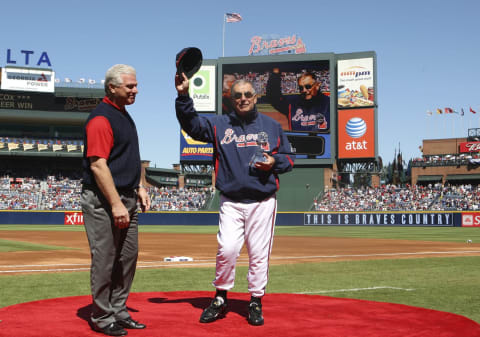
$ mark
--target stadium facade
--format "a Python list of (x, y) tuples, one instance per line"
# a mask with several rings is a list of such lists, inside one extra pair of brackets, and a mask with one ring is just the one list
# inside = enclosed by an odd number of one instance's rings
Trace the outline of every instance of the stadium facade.
[(443, 185), (448, 184), (456, 185), (459, 184), (467, 184), (478, 185), (480, 182), (480, 129), (468, 129), (468, 137), (462, 138), (430, 139), (424, 139), (420, 149), (423, 157), (412, 159), (411, 182), (413, 185), (418, 184), (434, 184), (439, 183)]

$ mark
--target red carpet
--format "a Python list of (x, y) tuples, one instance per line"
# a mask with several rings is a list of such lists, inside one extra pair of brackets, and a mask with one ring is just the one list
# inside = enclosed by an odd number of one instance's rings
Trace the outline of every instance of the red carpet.
[[(151, 293), (132, 293), (129, 299), (128, 306), (133, 318), (147, 324), (147, 330), (129, 330), (128, 336), (188, 336), (203, 337), (226, 336), (230, 337), (247, 336), (275, 337), (280, 336), (319, 336), (332, 337), (349, 336), (373, 337), (407, 336), (424, 337), (480, 336), (480, 325), (462, 316), (449, 313), (396, 304), (308, 295), (280, 294), (267, 294), (263, 300), (265, 325), (258, 327), (249, 326), (246, 321), (248, 294), (229, 293), (229, 311), (224, 319), (208, 324), (200, 324), (198, 320), (203, 308), (209, 305), (213, 292), (153, 292)], [(91, 299), (90, 295), (28, 302), (0, 309), (0, 336), (44, 337), (87, 336), (105, 336), (91, 331), (88, 322)]]

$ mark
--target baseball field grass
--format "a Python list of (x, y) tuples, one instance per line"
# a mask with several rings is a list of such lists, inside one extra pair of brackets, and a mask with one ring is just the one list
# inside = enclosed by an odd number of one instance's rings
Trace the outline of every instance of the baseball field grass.
[[(312, 263), (298, 263), (271, 266), (267, 293), (297, 293), (358, 299), (405, 304), (460, 314), (480, 323), (480, 293), (477, 288), (480, 281), (480, 256), (463, 256), (461, 257), (431, 257), (400, 259), (385, 259)], [(88, 272), (0, 275), (0, 307), (41, 299), (90, 294)], [(480, 243), (480, 233), (478, 229), (472, 228), (384, 227), (289, 227), (277, 226), (276, 235), (343, 237), (415, 240), (449, 242), (465, 242), (470, 239), (473, 243)], [(214, 276), (214, 267), (205, 268), (138, 269), (132, 291), (136, 292), (155, 291), (200, 290), (213, 290), (211, 283)], [(140, 226), (140, 232), (191, 233), (216, 233), (217, 226)], [(65, 226), (0, 225), (0, 239), (2, 230), (67, 231), (83, 231), (83, 227)], [(246, 293), (246, 267), (238, 266), (234, 291)], [(25, 247), (16, 249), (29, 249)]]

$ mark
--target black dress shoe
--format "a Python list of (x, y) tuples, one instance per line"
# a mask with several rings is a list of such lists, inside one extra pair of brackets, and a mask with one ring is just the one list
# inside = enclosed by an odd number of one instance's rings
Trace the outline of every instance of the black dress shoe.
[(128, 334), (128, 332), (121, 326), (116, 322), (114, 322), (109, 325), (103, 328), (97, 327), (99, 326), (94, 326), (93, 330), (110, 336), (124, 336)]
[(129, 318), (122, 320), (116, 322), (122, 327), (128, 329), (142, 329), (146, 328), (146, 325), (138, 322), (129, 317)]

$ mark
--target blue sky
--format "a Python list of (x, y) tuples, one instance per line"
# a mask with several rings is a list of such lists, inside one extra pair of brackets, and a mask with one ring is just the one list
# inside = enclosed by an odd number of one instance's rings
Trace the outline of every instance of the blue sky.
[[(135, 104), (129, 108), (136, 122), (140, 138), (142, 159), (150, 160), (152, 166), (168, 168), (179, 161), (179, 128), (174, 109), (175, 90), (173, 85), (175, 56), (178, 51), (187, 46), (195, 46), (201, 49), (205, 59), (215, 59), (222, 56), (222, 20), (225, 12), (236, 12), (242, 15), (243, 21), (226, 25), (225, 56), (248, 56), (251, 36), (273, 34), (284, 36), (296, 34), (301, 37), (309, 53), (345, 53), (367, 51), (375, 51), (377, 55), (378, 85), (379, 154), (385, 163), (392, 161), (395, 153), (400, 148), (405, 159), (422, 156), (419, 150), (422, 139), (464, 137), (469, 127), (480, 127), (480, 68), (478, 64), (480, 47), (479, 22), (480, 2), (475, 0), (441, 1), (426, 0), (389, 1), (385, 0), (343, 1), (215, 1), (107, 1), (37, 1), (25, 0), (2, 2), (2, 18), (0, 22), (0, 66), (6, 66), (6, 49), (20, 55), (20, 50), (35, 50), (34, 59), (46, 50), (58, 78), (91, 78), (100, 81), (109, 67), (117, 63), (131, 64), (136, 68), (140, 91)], [(465, 109), (465, 116), (435, 114), (436, 108)], [(470, 107), (477, 111), (475, 115), (468, 111)], [(427, 117), (428, 109), (435, 113)]]

